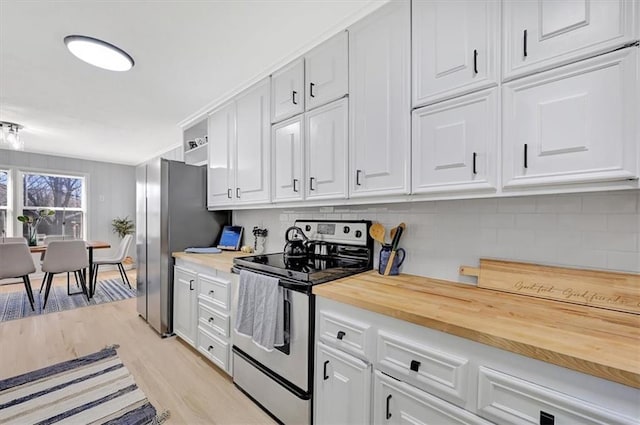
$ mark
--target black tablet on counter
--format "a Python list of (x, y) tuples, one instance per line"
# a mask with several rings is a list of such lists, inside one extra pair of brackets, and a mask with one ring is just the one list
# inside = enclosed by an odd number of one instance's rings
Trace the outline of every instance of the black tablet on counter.
[(243, 226), (224, 226), (220, 238), (219, 243), (216, 247), (222, 250), (231, 250), (235, 251), (239, 250), (242, 238), (243, 230)]

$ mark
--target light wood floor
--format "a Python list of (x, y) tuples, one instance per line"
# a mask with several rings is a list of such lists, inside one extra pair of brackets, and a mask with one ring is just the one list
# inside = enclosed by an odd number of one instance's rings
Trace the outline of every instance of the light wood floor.
[[(0, 379), (23, 373), (94, 352), (112, 344), (120, 344), (118, 352), (124, 363), (134, 376), (136, 382), (159, 412), (168, 409), (172, 414), (167, 424), (270, 424), (275, 423), (234, 386), (229, 377), (175, 337), (162, 339), (137, 315), (135, 298), (116, 302), (0, 323)], [(100, 272), (99, 279), (119, 277), (117, 272)], [(5, 285), (0, 288), (2, 292), (18, 290), (22, 285)], [(32, 284), (36, 296), (42, 280), (33, 279)], [(66, 275), (57, 278), (55, 284), (66, 285)], [(131, 282), (135, 283), (135, 271), (130, 271), (128, 275)]]

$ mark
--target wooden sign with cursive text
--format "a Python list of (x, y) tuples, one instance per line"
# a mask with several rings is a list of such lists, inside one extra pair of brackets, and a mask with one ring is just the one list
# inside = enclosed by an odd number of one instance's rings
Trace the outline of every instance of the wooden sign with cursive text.
[(480, 268), (464, 266), (460, 267), (460, 274), (478, 276), (478, 287), (529, 296), (537, 297), (607, 309), (640, 314), (640, 274), (568, 268), (502, 260), (480, 259)]

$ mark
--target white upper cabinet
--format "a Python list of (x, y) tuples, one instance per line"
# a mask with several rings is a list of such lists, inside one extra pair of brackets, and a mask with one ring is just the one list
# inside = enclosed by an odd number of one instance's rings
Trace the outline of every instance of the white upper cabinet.
[(523, 186), (633, 179), (638, 176), (638, 77), (638, 47), (622, 50), (513, 81), (503, 85), (503, 185), (510, 188)]
[(306, 159), (305, 164), (308, 178), (305, 189), (306, 198), (325, 199), (345, 198), (347, 193), (348, 119), (348, 99), (342, 99), (314, 110), (305, 114), (305, 153)]
[(235, 189), (235, 130), (235, 102), (231, 102), (226, 105), (213, 112), (208, 118), (208, 131), (209, 147), (207, 197), (207, 203), (208, 207), (216, 207), (230, 204), (233, 200), (233, 192)]
[(500, 3), (492, 0), (439, 1), (427, 0), (413, 0), (413, 37), (413, 106), (417, 107), (497, 84), (498, 64)]
[(503, 53), (503, 78), (507, 79), (564, 64), (608, 51), (631, 41), (638, 36), (638, 2), (631, 0), (574, 0), (568, 1), (546, 0), (529, 0), (525, 1), (504, 1), (503, 7), (504, 42)]
[(344, 31), (314, 49), (305, 55), (305, 79), (306, 83), (305, 100), (305, 108), (309, 110), (344, 96), (348, 93), (348, 33)]
[(409, 193), (410, 136), (410, 5), (408, 0), (389, 3), (349, 29), (349, 86), (351, 174), (350, 197)]
[(280, 70), (272, 74), (271, 92), (272, 106), (272, 122), (275, 123), (303, 112), (304, 110), (304, 60), (301, 58)]
[(498, 88), (496, 87), (419, 109), (413, 111), (413, 142), (412, 163), (413, 177), (413, 193), (423, 193), (447, 191), (476, 190), (494, 189), (497, 171), (498, 111)]
[(304, 119), (302, 115), (295, 118), (273, 125), (272, 130), (272, 170), (273, 202), (286, 201), (294, 201), (303, 199), (305, 181), (303, 172), (304, 158), (304, 153), (302, 139), (303, 133), (302, 131)]
[(240, 95), (236, 101), (237, 121), (236, 134), (236, 162), (237, 166), (236, 177), (235, 200), (239, 203), (257, 203), (270, 201), (270, 138), (271, 134), (270, 121), (270, 103), (269, 98), (270, 90), (269, 79), (267, 78)]

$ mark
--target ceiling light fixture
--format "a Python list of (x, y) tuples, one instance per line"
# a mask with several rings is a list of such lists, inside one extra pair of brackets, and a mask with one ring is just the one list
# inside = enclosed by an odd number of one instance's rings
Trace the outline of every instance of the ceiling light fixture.
[(70, 35), (64, 38), (65, 44), (71, 53), (78, 58), (94, 66), (113, 71), (127, 71), (134, 66), (134, 60), (130, 55), (120, 48), (102, 40), (86, 36), (78, 35)]
[(17, 132), (24, 127), (20, 125), (15, 123), (10, 122), (0, 121), (0, 148), (19, 150), (24, 150), (24, 142), (20, 140), (18, 133)]

